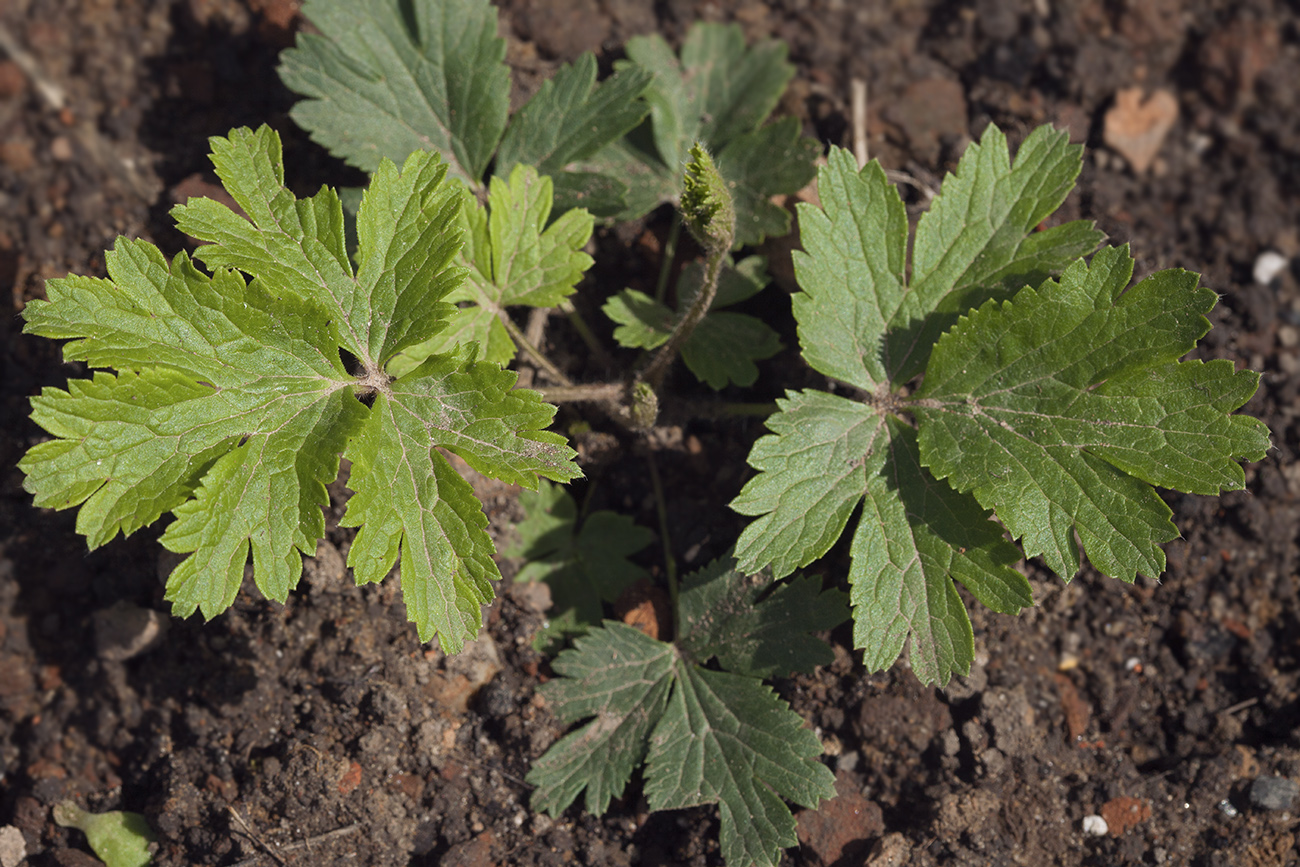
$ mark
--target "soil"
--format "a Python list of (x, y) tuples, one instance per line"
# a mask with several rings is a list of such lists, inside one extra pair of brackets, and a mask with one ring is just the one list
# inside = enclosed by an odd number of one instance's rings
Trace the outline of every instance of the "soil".
[[(942, 689), (921, 686), (904, 662), (879, 675), (864, 672), (846, 629), (834, 632), (835, 664), (775, 686), (822, 738), (841, 797), (799, 817), (802, 845), (783, 854), (785, 865), (1294, 865), (1300, 814), (1285, 780), (1300, 780), (1300, 599), (1297, 595), (1297, 393), (1300, 376), (1300, 8), (1282, 0), (782, 0), (513, 0), (502, 5), (518, 101), (559, 63), (592, 48), (607, 68), (629, 36), (656, 30), (676, 44), (694, 20), (738, 21), (750, 38), (783, 38), (799, 71), (780, 107), (824, 143), (851, 145), (850, 79), (868, 83), (868, 149), (890, 169), (908, 174), (913, 215), (971, 139), (993, 120), (1017, 142), (1043, 121), (1066, 127), (1090, 150), (1063, 216), (1093, 218), (1115, 241), (1131, 243), (1141, 272), (1186, 266), (1223, 296), (1200, 352), (1264, 371), (1263, 386), (1245, 409), (1270, 424), (1276, 448), (1247, 470), (1248, 490), (1218, 498), (1168, 495), (1183, 537), (1170, 545), (1164, 579), (1125, 585), (1086, 571), (1067, 586), (1029, 562), (1038, 607), (1015, 619), (972, 607), (979, 659), (970, 676)], [(266, 121), (283, 135), (290, 184), (302, 193), (359, 178), (308, 141), (287, 116), (294, 99), (273, 73), (278, 54), (302, 24), (289, 0), (5, 0), (0, 25), (33, 61), (27, 73), (0, 53), (0, 280), (13, 313), (0, 321), (0, 824), (20, 829), (31, 865), (91, 864), (82, 834), (52, 824), (51, 805), (70, 797), (91, 810), (138, 810), (158, 832), (158, 865), (720, 864), (715, 809), (650, 814), (636, 784), (600, 818), (573, 808), (555, 820), (529, 810), (528, 767), (563, 731), (535, 691), (550, 669), (530, 641), (544, 620), (536, 595), (508, 580), (519, 564), (502, 557), (506, 580), (477, 643), (454, 659), (415, 638), (395, 583), (354, 588), (341, 561), (351, 534), (336, 527), (347, 490), (333, 486), (329, 535), (287, 605), (266, 602), (247, 584), (232, 610), (208, 623), (164, 617), (156, 529), (88, 553), (71, 514), (34, 509), (14, 464), (42, 434), (27, 418), (27, 397), (76, 373), (49, 341), (22, 336), (19, 312), (51, 276), (103, 273), (103, 252), (118, 234), (152, 239), (170, 256), (190, 243), (170, 226), (170, 205), (213, 184), (205, 137)], [(743, 524), (725, 506), (746, 478), (745, 453), (763, 429), (758, 421), (672, 421), (639, 443), (601, 421), (576, 440), (588, 478), (573, 494), (657, 528), (647, 453), (663, 473), (672, 551), (689, 568), (724, 552)], [(579, 306), (593, 314), (608, 293), (652, 281), (668, 222), (662, 212), (639, 224), (598, 230), (596, 270), (580, 290)], [(1106, 113), (1130, 87), (1169, 90), (1179, 110), (1145, 173), (1107, 144)], [(762, 365), (758, 386), (726, 395), (751, 402), (817, 382), (792, 347)], [(500, 543), (521, 516), (515, 488), (475, 479)], [(558, 319), (548, 331), (556, 355), (578, 379), (607, 376)], [(166, 633), (147, 653), (113, 639), (114, 626), (137, 638), (133, 620)], [(765, 312), (796, 347), (786, 295), (768, 289)], [(1254, 280), (1254, 264), (1268, 250), (1290, 261), (1266, 286)], [(686, 396), (705, 396), (682, 374), (672, 384)], [(843, 544), (821, 566), (842, 575)], [(1108, 834), (1084, 831), (1091, 815), (1107, 819)], [(658, 543), (642, 555), (650, 569), (660, 564)]]

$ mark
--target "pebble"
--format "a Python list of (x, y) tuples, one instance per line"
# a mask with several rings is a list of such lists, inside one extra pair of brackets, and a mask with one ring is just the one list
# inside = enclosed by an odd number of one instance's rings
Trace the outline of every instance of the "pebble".
[(14, 171), (20, 173), (28, 171), (38, 165), (31, 144), (22, 140), (8, 140), (0, 143), (0, 162), (7, 166)]
[(1268, 250), (1258, 256), (1253, 267), (1253, 277), (1256, 283), (1267, 285), (1271, 282), (1289, 266), (1289, 259), (1276, 251)]
[(17, 867), (23, 861), (26, 856), (25, 840), (21, 831), (13, 825), (6, 825), (0, 828), (0, 867)]
[(1100, 837), (1109, 834), (1109, 828), (1105, 819), (1095, 813), (1084, 817), (1082, 821), (1082, 829), (1085, 834)]
[(1108, 146), (1126, 159), (1136, 174), (1143, 174), (1151, 167), (1179, 113), (1178, 99), (1169, 90), (1157, 89), (1147, 97), (1139, 86), (1118, 91), (1114, 105), (1104, 116), (1103, 139)]
[(1300, 784), (1286, 777), (1272, 776), (1259, 776), (1250, 785), (1249, 796), (1251, 804), (1260, 809), (1273, 811), (1290, 809), (1300, 791)]
[(62, 162), (67, 162), (73, 159), (74, 153), (71, 141), (65, 136), (57, 136), (50, 143), (49, 148), (51, 156), (57, 161)]
[(146, 652), (156, 646), (165, 634), (168, 624), (166, 617), (158, 611), (138, 607), (122, 600), (110, 607), (96, 612), (93, 616), (96, 652), (101, 659), (116, 661), (125, 661)]

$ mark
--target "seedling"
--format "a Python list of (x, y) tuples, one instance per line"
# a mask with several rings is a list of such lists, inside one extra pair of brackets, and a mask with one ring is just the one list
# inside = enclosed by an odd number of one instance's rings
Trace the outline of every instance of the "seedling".
[(26, 307), (26, 332), (68, 340), (64, 358), (85, 362), (98, 372), (33, 399), (33, 419), (56, 438), (34, 447), (19, 465), (39, 506), (80, 509), (76, 526), (93, 548), (175, 512), (161, 544), (187, 556), (169, 576), (166, 593), (177, 614), (213, 617), (234, 602), (251, 548), (254, 581), (265, 596), (283, 602), (300, 577), (302, 555), (313, 555), (324, 528), (325, 485), (338, 474), (340, 453), (350, 460), (352, 496), (340, 524), (360, 528), (347, 558), (359, 584), (382, 581), (400, 555), (403, 596), (422, 641), (437, 635), (453, 653), (475, 635), (498, 573), (484, 515), (473, 491), (438, 450), (443, 447), (487, 475), (535, 489), (541, 476), (565, 481), (581, 475), (562, 437), (545, 431), (555, 411), (532, 390), (512, 390), (517, 375), (476, 359), (473, 343), (428, 358), (396, 378), (385, 367), (398, 353), (433, 336), (455, 311), (444, 299), (465, 280), (465, 271), (453, 265), (462, 239), (456, 225), (462, 197), (437, 155), (418, 151), (401, 167), (382, 161), (360, 205), (356, 269), (345, 253), (341, 201), (331, 188), (301, 201), (284, 187), (279, 137), (267, 127), (212, 139), (214, 165), (247, 219), (208, 198), (174, 209), (180, 230), (207, 242), (195, 254), (213, 273), (201, 273), (182, 252), (169, 265), (154, 245), (121, 239), (107, 256), (109, 280), (73, 277), (48, 281), (48, 299)]
[(1081, 152), (1063, 133), (1040, 127), (1022, 144), (1013, 167), (1004, 135), (992, 125), (967, 151), (918, 225), (908, 268), (906, 215), (902, 201), (876, 161), (859, 170), (848, 153), (835, 148), (819, 176), (820, 207), (800, 205), (802, 243), (794, 266), (802, 290), (793, 300), (802, 354), (812, 367), (843, 384), (839, 392), (789, 391), (748, 458), (755, 475), (731, 505), (756, 519), (740, 536), (736, 557), (745, 571), (769, 567), (778, 578), (824, 555), (860, 511), (849, 553), (855, 640), (870, 670), (891, 666), (908, 642), (911, 666), (923, 682), (946, 683), (953, 672), (966, 674), (973, 657), (972, 628), (954, 581), (991, 609), (1010, 614), (1032, 604), (1029, 583), (1013, 566), (1021, 557), (1039, 557), (1066, 581), (1081, 569), (1079, 543), (1097, 570), (1126, 581), (1162, 574), (1166, 559), (1159, 545), (1176, 537), (1172, 514), (1151, 486), (1209, 495), (1245, 486), (1240, 460), (1261, 460), (1269, 446), (1269, 431), (1258, 419), (1232, 414), (1254, 394), (1260, 377), (1227, 361), (1179, 361), (1211, 327), (1206, 317), (1218, 297), (1185, 270), (1163, 270), (1129, 288), (1134, 265), (1126, 248), (1106, 247), (1084, 261), (1103, 236), (1082, 220), (1034, 232), (1062, 202), (1080, 170)]
[(290, 89), (307, 97), (292, 109), (292, 118), (334, 154), (368, 172), (385, 156), (400, 164), (412, 151), (432, 149), (442, 154), (453, 174), (481, 193), (487, 171), (505, 179), (521, 163), (554, 179), (557, 215), (579, 206), (600, 217), (635, 218), (682, 194), (682, 168), (697, 141), (718, 157), (720, 169), (736, 191), (738, 218), (736, 244), (757, 243), (766, 234), (786, 234), (790, 216), (769, 197), (796, 192), (812, 179), (818, 143), (801, 137), (794, 117), (764, 125), (794, 72), (783, 43), (772, 41), (748, 48), (738, 25), (701, 24), (690, 29), (678, 58), (660, 36), (634, 37), (610, 79), (598, 83), (595, 57), (587, 52), (572, 66), (564, 66), (515, 114), (509, 113), (510, 79), (495, 9), (487, 0), (457, 0), (409, 5), (393, 0), (358, 4), (347, 0), (307, 0), (301, 11), (320, 34), (299, 33), (296, 47), (284, 52), (279, 74)]
[[(678, 57), (659, 36), (635, 37), (610, 78), (597, 83), (595, 58), (589, 54), (562, 68), (517, 113), (509, 114), (510, 81), (494, 8), (485, 0), (404, 6), (395, 0), (362, 4), (336, 0), (308, 0), (302, 11), (321, 33), (299, 35), (296, 47), (284, 52), (279, 73), (288, 86), (305, 97), (291, 114), (318, 142), (353, 165), (371, 171), (383, 155), (401, 163), (413, 149), (436, 149), (471, 192), (461, 214), (469, 238), (460, 261), (472, 275), (448, 300), (462, 307), (447, 328), (393, 363), (398, 372), (470, 338), (478, 342), (480, 358), (507, 363), (522, 350), (560, 386), (547, 394), (553, 400), (617, 400), (611, 414), (634, 427), (654, 419), (635, 381), (578, 389), (527, 340), (508, 314), (508, 307), (561, 307), (596, 352), (595, 338), (566, 299), (590, 262), (580, 251), (592, 232), (592, 215), (627, 220), (682, 197), (691, 150), (696, 144), (715, 157), (736, 214), (730, 244), (740, 246), (789, 231), (789, 214), (770, 198), (802, 189), (814, 176), (818, 143), (800, 136), (795, 118), (766, 123), (793, 72), (783, 43), (773, 41), (747, 48), (739, 27), (703, 24), (691, 28)], [(703, 283), (697, 268), (678, 286), (678, 311), (663, 304), (680, 221), (674, 222), (655, 299), (627, 289), (605, 307), (621, 327), (616, 338), (622, 345), (649, 349), (672, 343), (662, 360), (682, 355), (691, 371), (715, 388), (755, 381), (755, 362), (780, 349), (774, 330), (750, 316), (731, 312), (710, 314), (704, 321), (687, 315)], [(746, 279), (725, 279), (731, 304), (762, 288), (757, 260), (738, 270)], [(473, 197), (487, 198), (490, 217), (474, 210)]]
[(141, 814), (122, 811), (114, 811), (98, 814), (87, 812), (68, 799), (55, 805), (53, 809), (53, 819), (59, 826), (76, 828), (84, 833), (91, 848), (107, 867), (144, 867), (153, 861), (148, 847), (156, 840), (156, 836)]

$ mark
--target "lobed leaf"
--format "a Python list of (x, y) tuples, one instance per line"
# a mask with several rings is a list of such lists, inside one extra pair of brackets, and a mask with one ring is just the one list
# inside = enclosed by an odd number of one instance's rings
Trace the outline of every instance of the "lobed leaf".
[(720, 814), (721, 853), (728, 864), (776, 865), (782, 848), (796, 845), (795, 821), (783, 797), (810, 808), (835, 795), (833, 773), (816, 760), (822, 748), (815, 734), (760, 680), (730, 673), (713, 671), (679, 663), (673, 692), (652, 737), (647, 762), (645, 794), (651, 810), (677, 809), (717, 802)]
[(798, 123), (791, 118), (763, 127), (793, 74), (784, 44), (770, 41), (747, 47), (740, 26), (705, 23), (692, 26), (677, 57), (660, 35), (635, 37), (627, 43), (628, 60), (615, 63), (620, 72), (639, 68), (654, 77), (644, 96), (650, 107), (650, 119), (623, 139), (593, 154), (581, 167), (628, 180), (627, 208), (616, 216), (622, 220), (641, 216), (657, 205), (678, 198), (683, 192), (681, 170), (690, 159), (690, 149), (699, 142), (712, 154), (735, 199), (736, 219), (734, 245), (757, 244), (766, 236), (789, 232), (789, 214), (769, 201), (771, 195), (795, 193), (814, 178), (818, 144), (799, 137)]
[(646, 547), (654, 538), (650, 530), (636, 525), (629, 517), (602, 510), (587, 515), (578, 527), (577, 507), (572, 498), (559, 487), (542, 481), (536, 493), (525, 491), (519, 497), (527, 518), (516, 525), (520, 543), (505, 553), (526, 558), (528, 562), (518, 573), (516, 581), (541, 580), (550, 585), (552, 604), (548, 619), (554, 632), (581, 632), (600, 623), (602, 616), (602, 602), (615, 602), (626, 588), (647, 573), (626, 558)]
[(301, 11), (320, 33), (299, 32), (296, 47), (283, 52), (279, 73), (288, 88), (309, 98), (296, 104), (290, 115), (313, 139), (350, 164), (373, 172), (385, 157), (401, 164), (414, 151), (433, 149), (440, 153), (452, 172), (473, 187), (479, 187), (489, 161), (506, 128), (509, 106), (509, 72), (504, 62), (506, 41), (497, 36), (497, 11), (487, 0), (377, 0), (363, 4), (340, 0), (306, 0)]
[(582, 251), (592, 232), (595, 220), (584, 210), (570, 210), (548, 226), (553, 200), (553, 183), (530, 166), (516, 165), (508, 180), (492, 177), (486, 211), (467, 193), (462, 193), (459, 212), (466, 239), (461, 261), (469, 269), (466, 281), (446, 298), (461, 305), (448, 319), (445, 327), (429, 339), (409, 348), (389, 368), (389, 372), (399, 376), (432, 354), (452, 352), (459, 345), (477, 343), (479, 359), (506, 365), (516, 353), (515, 344), (502, 321), (508, 306), (554, 307), (571, 294), (593, 261)]
[(627, 185), (616, 176), (590, 172), (569, 172), (570, 165), (590, 158), (603, 147), (621, 138), (645, 118), (650, 107), (640, 98), (652, 79), (650, 73), (635, 67), (619, 69), (612, 77), (597, 85), (595, 56), (587, 51), (572, 66), (563, 65), (511, 119), (498, 150), (494, 172), (505, 177), (518, 163), (535, 167), (541, 174), (556, 178), (560, 214), (574, 207), (586, 207), (590, 212), (606, 217), (624, 209)]
[(1033, 604), (1028, 580), (1012, 567), (1022, 557), (1018, 549), (1003, 538), (1002, 531), (971, 496), (959, 493), (935, 478), (921, 465), (914, 430), (893, 417), (887, 418), (864, 460), (867, 477), (863, 509), (851, 544), (849, 577), (854, 617), (854, 646), (863, 649), (863, 663), (869, 671), (885, 670), (897, 660), (906, 642), (913, 671), (923, 683), (946, 683), (953, 673), (968, 674), (974, 657), (972, 625), (953, 581), (963, 584), (986, 608), (1012, 615)]
[[(794, 254), (801, 291), (793, 299), (802, 351), (813, 368), (870, 394), (863, 402), (816, 392), (790, 393), (751, 452), (749, 463), (758, 471), (731, 506), (755, 518), (738, 541), (737, 556), (745, 571), (770, 567), (779, 578), (821, 556), (839, 539), (860, 499), (864, 504), (849, 552), (856, 639), (869, 669), (888, 667), (907, 644), (913, 668), (923, 681), (941, 681), (968, 669), (973, 653), (971, 626), (953, 581), (993, 610), (1012, 614), (1031, 603), (1028, 584), (1012, 567), (1020, 553), (988, 518), (991, 509), (1029, 556), (1041, 555), (1067, 580), (1079, 567), (1076, 533), (1090, 559), (1105, 573), (1130, 580), (1139, 572), (1157, 576), (1166, 562), (1158, 545), (1177, 534), (1151, 484), (1208, 494), (1243, 486), (1241, 459), (1261, 459), (1268, 446), (1268, 430), (1254, 419), (1229, 415), (1254, 393), (1259, 377), (1222, 362), (1177, 362), (1204, 335), (1215, 296), (1183, 272), (1163, 272), (1125, 292), (1133, 267), (1125, 251), (1102, 250), (1088, 266), (1081, 259), (1102, 237), (1083, 221), (1034, 232), (1067, 195), (1079, 171), (1081, 150), (1047, 127), (1030, 134), (1011, 163), (1004, 136), (992, 126), (967, 151), (917, 228), (908, 280), (906, 212), (877, 163), (859, 169), (846, 152), (834, 148), (819, 176), (821, 207), (799, 206), (804, 252)], [(913, 397), (903, 389), (924, 368), (925, 378)]]
[(1043, 555), (1049, 566), (1068, 581), (1081, 565), (1073, 534), (1078, 533), (1089, 559), (1104, 573), (1131, 582), (1137, 573), (1158, 577), (1166, 562), (1160, 544), (1177, 536), (1169, 510), (1150, 485), (1209, 495), (1245, 486), (1239, 459), (1261, 460), (1269, 445), (1267, 428), (1255, 418), (1230, 415), (1257, 390), (1258, 373), (1234, 371), (1229, 361), (1177, 362), (1211, 327), (1205, 316), (1217, 301), (1214, 292), (1197, 286), (1197, 276), (1180, 271), (1160, 271), (1125, 292), (1134, 265), (1125, 248), (1107, 248), (1090, 265), (1081, 261), (1037, 289), (1024, 288), (1009, 302), (990, 301), (941, 338), (913, 407), (920, 423), (921, 459), (939, 476), (994, 510), (1029, 556)]
[[(72, 277), (48, 283), (48, 301), (32, 302), (25, 311), (28, 332), (69, 340), (64, 355), (118, 372), (99, 372), (33, 399), (33, 418), (56, 438), (33, 448), (19, 465), (38, 504), (80, 509), (77, 526), (93, 547), (175, 512), (161, 542), (186, 557), (168, 579), (167, 596), (178, 614), (217, 615), (235, 599), (251, 551), (254, 582), (267, 597), (284, 601), (324, 531), (325, 485), (337, 476), (340, 452), (353, 459), (348, 525), (365, 524), (349, 555), (359, 581), (379, 581), (400, 553), (407, 604), (424, 640), (439, 632), (454, 650), (478, 629), (478, 606), (489, 598), (496, 571), (483, 513), (469, 486), (437, 451), (439, 445), (462, 456), (475, 470), (533, 488), (540, 478), (571, 479), (579, 473), (562, 438), (543, 431), (555, 410), (532, 391), (512, 391), (516, 375), (473, 359), (474, 347), (434, 357), (395, 382), (381, 373), (384, 359), (437, 331), (451, 307), (442, 301), (465, 276), (452, 262), (459, 249), (458, 195), (445, 184), (445, 170), (434, 153), (413, 153), (400, 170), (385, 160), (372, 177), (358, 216), (358, 270), (346, 259), (339, 199), (330, 189), (302, 201), (284, 188), (279, 138), (266, 127), (213, 140), (214, 161), (225, 184), (250, 217), (242, 218), (211, 201), (196, 200), (175, 210), (180, 225), (207, 243), (195, 253), (214, 270), (208, 277), (180, 253), (170, 265), (151, 244), (121, 240), (107, 257), (109, 280)], [(352, 353), (363, 371), (355, 377), (345, 369), (339, 353)]]
[(654, 640), (634, 628), (615, 621), (606, 621), (604, 626), (576, 639), (574, 648), (558, 655), (552, 666), (561, 676), (538, 687), (559, 718), (570, 723), (590, 717), (588, 724), (568, 734), (534, 762), (526, 780), (537, 787), (532, 795), (532, 807), (555, 816), (568, 807), (585, 788), (586, 811), (599, 815), (607, 809), (612, 798), (621, 796), (635, 769), (646, 759), (652, 729), (662, 719), (674, 681), (675, 653), (672, 645)]
[(1095, 249), (1105, 238), (1089, 221), (1075, 221), (1041, 231), (1034, 230), (1064, 202), (1081, 170), (1083, 146), (1069, 143), (1069, 134), (1046, 125), (1038, 127), (1022, 143), (1012, 164), (1005, 135), (990, 123), (979, 142), (966, 148), (955, 173), (945, 178), (940, 193), (918, 223), (913, 249), (910, 288), (895, 318), (883, 350), (892, 381), (899, 385), (925, 369), (929, 354), (941, 334), (962, 314), (991, 298), (1006, 298), (1022, 285), (1035, 285)]
[[(834, 795), (834, 775), (816, 760), (822, 749), (816, 735), (756, 676), (763, 672), (806, 670), (832, 657), (826, 645), (807, 635), (807, 631), (831, 628), (843, 620), (842, 593), (820, 591), (819, 580), (801, 580), (780, 586), (760, 602), (757, 597), (769, 582), (742, 575), (731, 558), (722, 558), (684, 580), (677, 621), (682, 626), (677, 645), (653, 639), (625, 624), (609, 621), (578, 639), (552, 663), (560, 677), (539, 688), (561, 721), (589, 721), (557, 742), (533, 767), (526, 779), (535, 786), (533, 805), (555, 815), (572, 803), (585, 787), (588, 812), (603, 813), (612, 798), (621, 796), (635, 768), (645, 762), (646, 796), (652, 811), (718, 803), (720, 812), (722, 853), (728, 864), (776, 864), (780, 849), (796, 844), (794, 819), (782, 798), (810, 807)], [(744, 673), (709, 671), (699, 665), (714, 656)]]

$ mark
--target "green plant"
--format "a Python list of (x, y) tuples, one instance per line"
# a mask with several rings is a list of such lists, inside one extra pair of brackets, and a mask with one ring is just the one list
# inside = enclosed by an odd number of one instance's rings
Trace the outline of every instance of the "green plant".
[(329, 188), (301, 201), (284, 187), (279, 137), (265, 126), (212, 139), (214, 163), (223, 184), (249, 218), (203, 198), (173, 210), (180, 230), (207, 242), (195, 254), (213, 273), (204, 275), (183, 252), (170, 263), (148, 242), (120, 240), (106, 258), (110, 280), (72, 277), (48, 281), (48, 301), (28, 304), (26, 332), (67, 340), (63, 355), (98, 369), (91, 379), (71, 380), (67, 391), (47, 387), (33, 402), (33, 419), (56, 438), (33, 447), (19, 465), (39, 506), (80, 507), (76, 526), (93, 548), (175, 512), (161, 540), (169, 550), (189, 554), (168, 578), (166, 596), (181, 616), (200, 610), (209, 619), (234, 602), (251, 548), (256, 585), (267, 597), (284, 601), (324, 531), (325, 485), (338, 474), (340, 453), (350, 460), (352, 497), (340, 524), (360, 528), (347, 558), (358, 583), (380, 582), (400, 555), (403, 596), (423, 641), (437, 633), (451, 652), (479, 630), (481, 604), (490, 600), (497, 573), (486, 518), (472, 490), (438, 451), (444, 447), (487, 475), (534, 488), (540, 476), (566, 481), (581, 475), (562, 436), (544, 431), (555, 411), (533, 391), (512, 389), (517, 375), (476, 359), (472, 343), (432, 356), (395, 378), (385, 368), (402, 350), (426, 340), (444, 326), (455, 309), (443, 301), (466, 277), (453, 263), (462, 239), (455, 223), (463, 202), (437, 155), (418, 151), (401, 166), (380, 163), (359, 211), (357, 267), (347, 258), (339, 197)]
[[(460, 259), (472, 276), (446, 300), (462, 306), (446, 329), (393, 362), (398, 371), (470, 338), (477, 341), (481, 358), (506, 363), (522, 350), (555, 381), (549, 399), (610, 401), (613, 416), (635, 426), (657, 414), (636, 406), (639, 380), (578, 389), (527, 340), (508, 313), (510, 306), (563, 309), (595, 352), (603, 352), (566, 299), (590, 262), (580, 251), (592, 232), (592, 216), (631, 219), (683, 196), (692, 147), (699, 145), (716, 160), (735, 211), (730, 244), (737, 246), (789, 231), (789, 214), (771, 196), (795, 192), (813, 179), (818, 143), (801, 137), (795, 118), (766, 123), (794, 71), (778, 41), (747, 48), (739, 27), (700, 24), (690, 30), (678, 57), (659, 36), (635, 37), (609, 79), (597, 83), (595, 58), (588, 54), (561, 70), (512, 116), (509, 112), (510, 82), (494, 8), (485, 0), (405, 4), (394, 0), (365, 4), (333, 0), (309, 0), (302, 10), (321, 32), (299, 35), (297, 46), (284, 52), (279, 74), (290, 88), (305, 96), (291, 114), (316, 140), (353, 165), (371, 171), (383, 155), (400, 163), (413, 149), (436, 149), (469, 189), (461, 219), (470, 239)], [(678, 289), (678, 311), (663, 304), (681, 222), (674, 222), (655, 299), (629, 289), (610, 301), (605, 310), (621, 325), (615, 339), (623, 346), (649, 349), (673, 344), (658, 360), (682, 357), (697, 376), (719, 390), (729, 382), (751, 385), (758, 373), (753, 363), (779, 350), (775, 332), (755, 318), (732, 312), (689, 316), (703, 282), (699, 268), (690, 269)], [(738, 302), (766, 285), (759, 259), (729, 273), (721, 305)], [(485, 217), (472, 202), (487, 195), (490, 215)]]
[(614, 175), (570, 168), (621, 137), (644, 119), (649, 107), (639, 99), (651, 76), (641, 69), (624, 70), (597, 85), (595, 57), (589, 53), (558, 72), (512, 118), (509, 113), (510, 75), (504, 61), (506, 42), (497, 36), (497, 11), (485, 0), (384, 0), (361, 4), (338, 0), (307, 0), (301, 11), (320, 33), (299, 33), (296, 47), (284, 52), (279, 72), (287, 87), (307, 97), (292, 109), (292, 118), (331, 152), (363, 170), (374, 171), (385, 157), (401, 164), (412, 151), (433, 150), (443, 155), (451, 174), (479, 192), (490, 163), (496, 176), (507, 177), (516, 165), (528, 165), (555, 179), (562, 212), (579, 205), (601, 215), (625, 209), (626, 185)]
[(536, 492), (522, 492), (519, 501), (527, 517), (516, 526), (520, 542), (503, 553), (527, 560), (515, 578), (519, 581), (544, 581), (552, 592), (549, 625), (539, 632), (535, 644), (548, 648), (563, 642), (565, 636), (584, 632), (602, 621), (602, 603), (615, 603), (626, 589), (648, 573), (627, 559), (651, 543), (654, 534), (625, 516), (604, 509), (580, 517), (576, 503), (561, 487), (543, 481)]
[(855, 641), (869, 670), (892, 665), (908, 639), (911, 665), (923, 682), (941, 682), (968, 670), (974, 652), (971, 625), (954, 581), (993, 610), (1012, 614), (1032, 603), (1029, 583), (1013, 566), (1021, 556), (1038, 557), (1067, 581), (1081, 568), (1076, 533), (1095, 568), (1112, 577), (1159, 576), (1166, 562), (1160, 544), (1178, 535), (1153, 485), (1207, 495), (1245, 486), (1239, 459), (1261, 460), (1269, 446), (1268, 429), (1256, 419), (1232, 414), (1256, 392), (1259, 376), (1224, 361), (1179, 361), (1211, 327), (1206, 317), (1218, 297), (1185, 270), (1160, 271), (1129, 288), (1134, 263), (1125, 248), (1104, 248), (1085, 261), (1103, 236), (1084, 221), (1034, 231), (1063, 201), (1079, 171), (1082, 149), (1048, 127), (1030, 134), (1011, 165), (1004, 135), (992, 126), (968, 150), (917, 227), (909, 269), (905, 207), (877, 162), (860, 169), (846, 152), (834, 148), (818, 179), (821, 208), (799, 206), (804, 253), (797, 254), (794, 309), (803, 356), (816, 370), (844, 384), (837, 392), (789, 391), (748, 458), (757, 471), (731, 507), (756, 518), (740, 536), (736, 555), (744, 571), (770, 567), (778, 578), (826, 554), (862, 504), (849, 552)]
[(794, 118), (764, 125), (794, 72), (782, 42), (770, 41), (748, 49), (738, 25), (697, 24), (686, 37), (679, 59), (659, 36), (634, 37), (627, 45), (628, 60), (617, 63), (614, 75), (598, 84), (595, 58), (589, 53), (555, 73), (513, 116), (509, 113), (510, 79), (495, 9), (487, 0), (389, 0), (360, 4), (342, 0), (307, 0), (301, 11), (321, 33), (299, 33), (296, 47), (283, 52), (280, 75), (289, 88), (307, 97), (292, 109), (292, 118), (332, 153), (369, 172), (385, 157), (400, 163), (414, 150), (431, 149), (443, 154), (452, 174), (480, 192), (489, 166), (494, 175), (508, 178), (516, 165), (529, 165), (555, 180), (557, 214), (579, 206), (598, 216), (631, 219), (681, 195), (683, 166), (697, 141), (718, 157), (722, 173), (734, 187), (738, 214), (737, 244), (788, 232), (789, 214), (768, 200), (776, 193), (794, 193), (812, 179), (818, 143), (801, 138)]
[(141, 814), (122, 811), (113, 811), (100, 814), (88, 813), (69, 799), (55, 805), (52, 813), (55, 823), (63, 827), (76, 828), (84, 833), (91, 848), (107, 867), (144, 867), (153, 861), (148, 847), (156, 841), (156, 836)]
[[(716, 295), (707, 313), (680, 348), (682, 360), (697, 378), (718, 391), (730, 383), (748, 387), (756, 381), (759, 371), (753, 362), (774, 356), (781, 348), (778, 334), (769, 326), (755, 317), (721, 309), (745, 300), (762, 290), (769, 282), (763, 257), (754, 255), (733, 264), (728, 260), (719, 275)], [(621, 346), (653, 350), (668, 342), (676, 325), (693, 304), (703, 285), (705, 274), (703, 263), (693, 263), (684, 270), (678, 283), (678, 294), (681, 310), (674, 310), (638, 290), (626, 289), (609, 299), (602, 308), (608, 317), (619, 324), (613, 336)]]
[[(833, 774), (816, 760), (822, 750), (816, 735), (761, 681), (765, 677), (808, 671), (833, 659), (829, 646), (809, 633), (833, 628), (846, 618), (843, 592), (823, 589), (819, 578), (799, 577), (776, 585), (764, 576), (746, 576), (728, 556), (684, 578), (674, 611), (675, 640), (659, 641), (619, 622), (608, 621), (581, 637), (552, 663), (560, 677), (539, 688), (564, 722), (591, 720), (559, 741), (534, 763), (527, 780), (536, 785), (532, 806), (557, 816), (585, 790), (585, 809), (600, 815), (623, 792), (635, 768), (645, 764), (645, 796), (652, 811), (717, 803), (720, 811), (722, 856), (732, 865), (775, 865), (780, 848), (796, 845), (794, 820), (782, 797), (812, 808), (835, 794)], [(706, 667), (715, 658), (720, 671)]]

